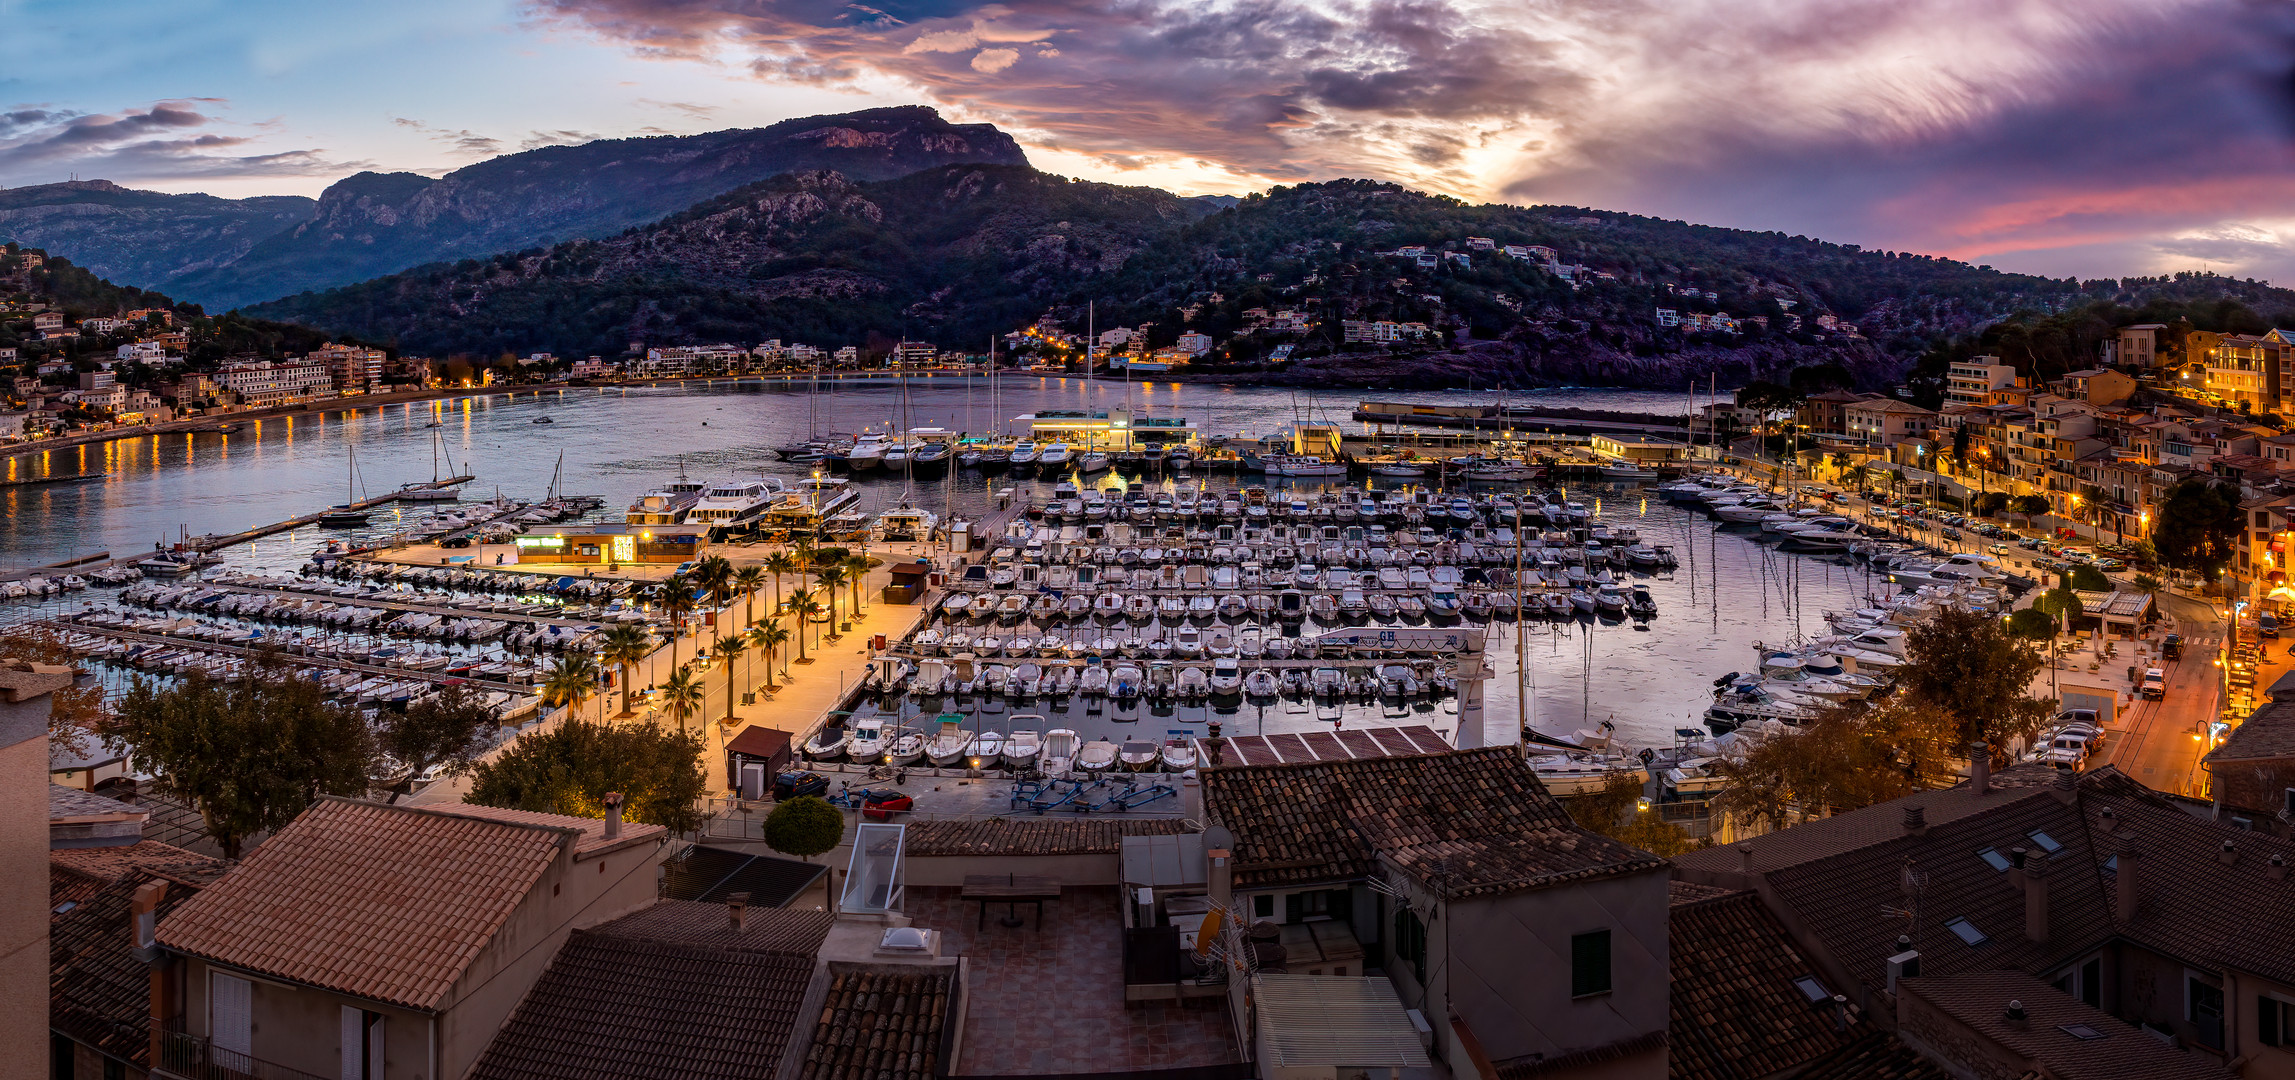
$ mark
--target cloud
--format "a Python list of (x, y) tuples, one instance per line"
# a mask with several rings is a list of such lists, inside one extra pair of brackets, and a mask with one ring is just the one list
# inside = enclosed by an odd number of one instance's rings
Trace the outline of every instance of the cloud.
[(536, 0), (543, 19), (581, 26), (647, 56), (723, 66), (779, 83), (898, 85), (1062, 153), (1131, 161), (1210, 162), (1259, 182), (1370, 175), (1472, 197), (1572, 201), (1904, 248), (2045, 261), (2109, 249), (2132, 259), (2159, 258), (2158, 241), (2232, 220), (2295, 217), (2295, 185), (2286, 185), (2289, 73), (2295, 66), (2295, 8), (2249, 0), (1373, 0), (913, 0), (871, 8), (837, 0)]
[(500, 139), (478, 134), (466, 129), (448, 129), (432, 126), (415, 119), (395, 117), (390, 121), (395, 125), (417, 131), (445, 145), (455, 153), (479, 158), (495, 156), (502, 152), (503, 145)]
[(567, 129), (549, 131), (539, 130), (532, 131), (520, 142), (519, 149), (523, 151), (549, 146), (570, 145), (578, 145), (603, 138), (600, 134)]
[(126, 181), (201, 178), (333, 175), (363, 167), (366, 163), (334, 160), (315, 147), (260, 152), (261, 128), (237, 127), (254, 135), (211, 130), (222, 122), (200, 109), (215, 99), (176, 99), (110, 113), (88, 113), (21, 105), (0, 113), (0, 184), (51, 182), (73, 174)]
[(695, 121), (711, 121), (719, 110), (719, 106), (696, 103), (659, 101), (647, 98), (638, 98), (638, 104), (682, 114)]

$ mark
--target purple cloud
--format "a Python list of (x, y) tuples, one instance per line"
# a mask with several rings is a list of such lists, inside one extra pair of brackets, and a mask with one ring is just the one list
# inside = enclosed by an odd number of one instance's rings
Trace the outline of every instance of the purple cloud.
[(198, 108), (205, 99), (158, 102), (148, 107), (109, 113), (80, 113), (25, 106), (0, 113), (0, 184), (52, 182), (68, 172), (130, 180), (218, 177), (331, 175), (363, 167), (363, 163), (331, 160), (318, 148), (252, 153), (255, 136), (194, 131), (218, 122)]

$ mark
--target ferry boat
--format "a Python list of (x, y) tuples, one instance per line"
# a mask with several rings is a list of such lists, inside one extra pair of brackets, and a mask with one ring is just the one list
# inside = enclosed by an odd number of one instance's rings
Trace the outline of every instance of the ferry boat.
[(876, 529), (880, 538), (886, 541), (930, 541), (938, 524), (938, 516), (929, 510), (903, 506), (880, 514), (876, 521)]
[(625, 519), (629, 525), (650, 526), (682, 524), (701, 497), (705, 484), (680, 477), (678, 480), (642, 495), (628, 507)]
[(755, 522), (784, 497), (785, 490), (780, 480), (767, 478), (759, 481), (728, 481), (708, 485), (686, 515), (687, 521), (722, 529), (743, 529)]

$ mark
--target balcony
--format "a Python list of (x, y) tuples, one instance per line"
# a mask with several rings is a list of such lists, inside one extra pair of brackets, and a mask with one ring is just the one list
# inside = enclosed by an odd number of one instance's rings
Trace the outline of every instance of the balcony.
[(174, 1077), (183, 1080), (333, 1080), (227, 1050), (216, 1050), (209, 1039), (182, 1031), (179, 1020), (170, 1023), (162, 1035), (161, 1063), (151, 1074), (156, 1077)]

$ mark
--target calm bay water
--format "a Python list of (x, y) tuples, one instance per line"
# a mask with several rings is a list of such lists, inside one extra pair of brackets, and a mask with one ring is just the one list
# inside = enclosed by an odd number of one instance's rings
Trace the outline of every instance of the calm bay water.
[[(150, 437), (0, 461), (0, 480), (79, 475), (102, 477), (89, 482), (0, 488), (0, 568), (43, 564), (102, 549), (124, 554), (179, 535), (234, 532), (433, 476), (435, 450), (438, 474), (474, 473), (465, 497), (540, 498), (556, 475), (561, 493), (601, 495), (613, 517), (637, 495), (683, 472), (696, 479), (767, 475), (797, 478), (809, 470), (776, 460), (770, 449), (808, 434), (902, 423), (903, 394), (890, 384), (844, 385), (820, 393), (722, 383), (710, 386), (557, 390), (366, 409), (349, 415), (250, 421), (236, 434)], [(1515, 693), (1517, 640), (1529, 663), (1529, 721), (1558, 734), (1611, 719), (1633, 745), (1669, 742), (1672, 728), (1696, 725), (1718, 676), (1753, 664), (1753, 642), (1776, 644), (1823, 632), (1822, 612), (1854, 605), (1872, 586), (1862, 570), (1778, 551), (1627, 485), (1570, 491), (1613, 523), (1634, 523), (1648, 542), (1674, 544), (1681, 569), (1649, 581), (1661, 613), (1645, 632), (1628, 624), (1494, 623), (1488, 705), (1497, 730), (1522, 711)], [(915, 388), (906, 397), (907, 424), (986, 432), (998, 418), (1039, 410), (1132, 408), (1155, 416), (1187, 415), (1209, 433), (1267, 434), (1296, 419), (1345, 420), (1359, 398), (1437, 403), (1496, 402), (1496, 393), (1352, 391), (1318, 396), (1288, 390), (1007, 378), (994, 409), (987, 386)], [(1590, 388), (1507, 395), (1507, 402), (1679, 414), (1686, 395)], [(292, 571), (323, 538), (305, 529), (225, 551), (229, 565)], [(917, 505), (977, 513), (990, 498), (986, 481), (961, 474), (907, 493)], [(905, 494), (898, 479), (865, 482), (864, 506), (890, 508)], [(70, 605), (104, 597), (100, 589), (69, 597)], [(1229, 730), (1253, 730), (1249, 709)]]

